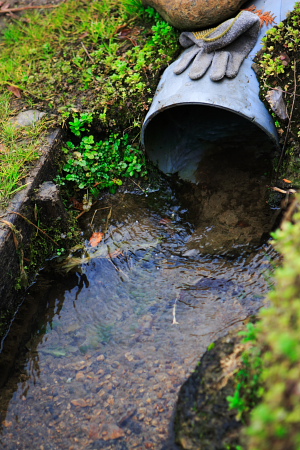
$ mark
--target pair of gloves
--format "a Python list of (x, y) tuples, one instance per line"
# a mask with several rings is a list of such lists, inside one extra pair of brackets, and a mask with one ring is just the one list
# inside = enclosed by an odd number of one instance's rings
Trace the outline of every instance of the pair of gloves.
[(189, 76), (192, 80), (196, 80), (202, 77), (211, 65), (210, 76), (211, 80), (218, 81), (225, 77), (232, 78), (236, 76), (243, 61), (248, 55), (253, 48), (257, 40), (260, 29), (260, 18), (255, 14), (249, 11), (241, 11), (237, 16), (224, 22), (215, 28), (198, 32), (183, 32), (180, 36), (180, 44), (185, 48), (191, 48), (183, 54), (173, 73), (179, 75), (190, 66)]

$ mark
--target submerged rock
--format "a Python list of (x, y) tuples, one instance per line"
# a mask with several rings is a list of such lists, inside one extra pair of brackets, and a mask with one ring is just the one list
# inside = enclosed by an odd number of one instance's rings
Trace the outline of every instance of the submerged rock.
[(245, 2), (246, 0), (173, 0), (143, 0), (143, 4), (155, 8), (161, 15), (164, 19), (178, 29), (187, 30), (193, 30), (210, 26), (221, 22), (234, 15)]
[(175, 439), (180, 448), (186, 450), (223, 450), (234, 447), (239, 444), (239, 433), (243, 423), (236, 419), (234, 410), (229, 410), (227, 396), (233, 395), (235, 388), (235, 383), (233, 375), (239, 367), (244, 346), (240, 343), (241, 337), (237, 335), (236, 328), (228, 335), (217, 340), (215, 346), (204, 354), (195, 370), (182, 387), (180, 391), (176, 408), (175, 421)]

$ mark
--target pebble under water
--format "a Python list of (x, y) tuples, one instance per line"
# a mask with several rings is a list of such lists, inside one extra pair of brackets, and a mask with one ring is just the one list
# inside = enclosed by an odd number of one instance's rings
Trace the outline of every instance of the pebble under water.
[[(208, 157), (202, 164), (202, 178), (198, 185), (182, 185), (177, 194), (169, 187), (152, 192), (121, 193), (105, 197), (95, 205), (92, 211), (82, 216), (83, 246), (63, 262), (57, 263), (52, 270), (44, 269), (28, 292), (5, 340), (0, 360), (2, 385), (0, 408), (1, 419), (0, 448), (10, 450), (53, 450), (112, 449), (117, 450), (146, 449), (169, 450), (177, 448), (173, 442), (172, 423), (178, 391), (210, 343), (258, 312), (269, 289), (270, 260), (276, 255), (265, 239), (274, 221), (274, 212), (266, 202), (268, 161), (263, 164), (260, 155), (247, 171), (245, 160), (233, 164), (234, 157), (216, 165), (212, 174), (212, 159)], [(94, 232), (105, 232), (104, 238), (93, 248), (88, 240)], [(21, 335), (23, 343), (16, 345)]]

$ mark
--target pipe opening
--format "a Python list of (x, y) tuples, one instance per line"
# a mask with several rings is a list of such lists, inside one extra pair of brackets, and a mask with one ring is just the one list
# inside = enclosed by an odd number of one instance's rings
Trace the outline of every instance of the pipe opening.
[(182, 179), (198, 184), (197, 173), (204, 156), (229, 152), (234, 148), (239, 150), (240, 157), (253, 151), (254, 156), (258, 154), (273, 152), (277, 147), (275, 137), (268, 134), (255, 123), (244, 117), (231, 111), (216, 107), (198, 104), (190, 105), (185, 104), (165, 109), (157, 114), (144, 125), (144, 133), (143, 140), (146, 152), (149, 157), (158, 167), (163, 172), (167, 174), (177, 174)]

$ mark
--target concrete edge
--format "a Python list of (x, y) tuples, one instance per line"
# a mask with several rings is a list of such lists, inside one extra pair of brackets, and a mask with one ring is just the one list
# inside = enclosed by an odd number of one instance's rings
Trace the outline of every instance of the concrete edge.
[[(36, 229), (20, 216), (10, 213), (12, 211), (19, 213), (35, 223), (34, 216), (34, 203), (32, 199), (34, 193), (44, 181), (51, 181), (56, 173), (56, 167), (57, 153), (61, 145), (64, 134), (63, 130), (59, 128), (52, 131), (47, 137), (47, 143), (42, 146), (40, 150), (42, 155), (33, 168), (25, 181), (26, 187), (14, 196), (5, 210), (0, 211), (1, 218), (9, 222), (21, 233), (22, 239), (22, 247), (29, 246)], [(14, 309), (20, 301), (19, 297), (20, 295), (16, 288), (16, 283), (21, 274), (20, 269), (20, 254), (15, 245), (13, 233), (7, 224), (0, 222), (0, 312)]]

